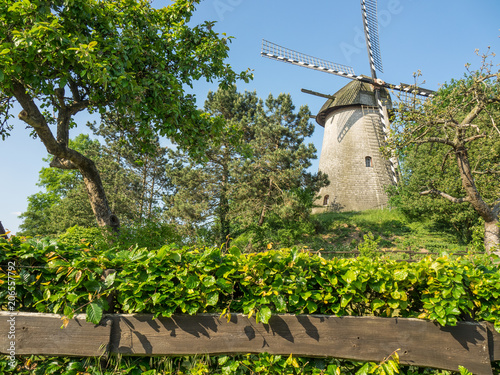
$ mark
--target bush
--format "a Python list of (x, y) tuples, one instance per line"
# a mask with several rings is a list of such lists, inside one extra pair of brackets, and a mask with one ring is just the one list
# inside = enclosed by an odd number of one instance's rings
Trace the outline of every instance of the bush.
[(69, 248), (83, 248), (91, 246), (102, 250), (111, 248), (109, 246), (124, 248), (128, 248), (136, 246), (145, 247), (152, 249), (161, 247), (167, 243), (174, 243), (180, 241), (180, 237), (175, 231), (172, 225), (150, 221), (141, 225), (135, 226), (122, 226), (118, 237), (114, 237), (105, 228), (75, 226), (70, 228), (58, 237), (57, 242)]
[(105, 242), (100, 229), (96, 227), (91, 227), (89, 228), (76, 225), (69, 228), (62, 234), (58, 238), (58, 242), (63, 245), (67, 247), (87, 247), (91, 245), (99, 245), (103, 246)]
[[(396, 316), (429, 319), (444, 325), (453, 325), (464, 316), (492, 322), (500, 328), (500, 272), (488, 257), (453, 260), (445, 256), (434, 259), (430, 257), (414, 263), (409, 263), (367, 258), (326, 260), (320, 256), (292, 249), (243, 254), (233, 246), (226, 255), (220, 248), (193, 249), (168, 244), (157, 250), (112, 248), (108, 250), (87, 248), (82, 251), (49, 240), (24, 242), (14, 237), (8, 240), (0, 240), (0, 263), (14, 262), (20, 273), (16, 287), (20, 310), (63, 314), (69, 316), (85, 308), (92, 311), (91, 321), (97, 321), (106, 307), (106, 297), (112, 293), (117, 295), (116, 312), (131, 313), (150, 313), (167, 317), (175, 313), (219, 313), (227, 311), (256, 315), (258, 321), (267, 322), (272, 313), (347, 315), (370, 315), (386, 317)], [(0, 304), (7, 306), (7, 287), (0, 291)], [(116, 269), (116, 274), (101, 280), (104, 269)], [(6, 270), (2, 268), (0, 279), (2, 283), (7, 279)]]
[(363, 241), (358, 245), (358, 249), (360, 253), (360, 255), (366, 257), (371, 258), (375, 258), (379, 256), (379, 250), (378, 252), (379, 242), (382, 240), (378, 237), (375, 239), (373, 234), (370, 231), (369, 233), (363, 236)]

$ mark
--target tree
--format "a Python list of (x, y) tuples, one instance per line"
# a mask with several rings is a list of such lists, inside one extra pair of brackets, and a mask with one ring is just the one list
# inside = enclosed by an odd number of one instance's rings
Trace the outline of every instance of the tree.
[[(296, 114), (291, 95), (281, 93), (275, 98), (270, 94), (266, 100), (264, 110), (251, 127), (251, 138), (248, 143), (254, 157), (246, 159), (237, 172), (242, 176), (241, 188), (238, 211), (239, 220), (246, 218), (252, 220), (259, 227), (263, 225), (268, 213), (280, 211), (279, 217), (295, 217), (301, 213), (308, 214), (308, 209), (295, 207), (299, 202), (299, 190), (305, 188), (310, 189), (313, 197), (321, 187), (327, 184), (326, 176), (321, 174), (319, 178), (314, 178), (306, 171), (311, 165), (311, 160), (316, 158), (316, 149), (312, 143), (306, 144), (305, 139), (311, 136), (314, 130), (314, 125), (309, 122), (310, 112), (307, 106), (301, 106)], [(312, 183), (309, 187), (306, 182)]]
[(420, 195), (421, 192), (427, 190), (430, 185), (441, 191), (445, 191), (452, 196), (459, 196), (463, 193), (461, 181), (457, 178), (458, 168), (453, 158), (444, 156), (449, 152), (446, 148), (429, 143), (417, 145), (407, 145), (399, 154), (400, 179), (398, 185), (390, 187), (388, 191), (390, 198), (390, 205), (396, 207), (407, 217), (411, 220), (421, 220), (428, 217), (436, 227), (456, 236), (463, 243), (469, 243), (472, 239), (474, 228), (481, 225), (479, 217), (471, 205), (458, 205), (446, 199), (438, 198), (432, 195)]
[[(58, 234), (75, 225), (87, 227), (93, 227), (97, 224), (89, 203), (82, 177), (78, 171), (43, 167), (39, 173), (39, 180), (37, 184), (43, 190), (28, 197), (28, 208), (20, 215), (24, 220), (20, 227), (23, 235), (33, 236), (38, 235)], [(140, 178), (131, 171), (124, 168), (118, 163), (113, 155), (96, 140), (91, 140), (89, 136), (81, 134), (74, 139), (69, 141), (69, 146), (86, 157), (94, 161), (98, 170), (102, 171), (104, 189), (110, 191), (109, 197), (110, 205), (118, 215), (122, 218), (122, 222), (126, 224), (138, 221), (138, 204), (140, 197)], [(52, 156), (44, 160), (50, 164)]]
[[(88, 124), (95, 134), (103, 138), (105, 142), (102, 147), (104, 152), (111, 156), (120, 169), (126, 170), (137, 176), (137, 193), (135, 197), (138, 211), (135, 220), (138, 224), (147, 221), (154, 221), (156, 216), (160, 215), (160, 201), (170, 185), (165, 171), (167, 164), (167, 148), (160, 145), (159, 137), (153, 135), (143, 139), (139, 133), (140, 125), (129, 116), (112, 113), (106, 113), (99, 124)], [(122, 191), (119, 179), (115, 179), (112, 190), (118, 192)]]
[[(256, 227), (261, 227), (273, 215), (285, 220), (305, 219), (309, 214), (314, 196), (326, 182), (325, 175), (312, 175), (306, 172), (316, 151), (312, 144), (306, 145), (304, 140), (313, 133), (313, 127), (309, 122), (309, 110), (304, 105), (296, 113), (290, 95), (281, 94), (275, 99), (271, 94), (264, 104), (254, 92), (239, 93), (233, 88), (210, 93), (204, 106), (206, 110), (224, 119), (225, 129), (221, 142), (213, 145), (207, 150), (205, 162), (200, 163), (179, 153), (168, 173), (172, 180), (175, 192), (169, 199), (168, 215), (174, 220), (179, 220), (190, 228), (190, 235), (209, 225), (217, 243), (226, 242), (231, 237)], [(232, 137), (242, 133), (242, 143), (236, 147)]]
[[(420, 191), (420, 196), (433, 196), (443, 198), (454, 204), (469, 204), (484, 221), (485, 235), (484, 240), (486, 251), (493, 252), (500, 243), (499, 213), (500, 209), (500, 190), (498, 184), (500, 172), (500, 131), (497, 125), (500, 119), (500, 71), (492, 72), (492, 63), (487, 61), (490, 55), (486, 53), (483, 57), (481, 69), (470, 72), (461, 80), (453, 80), (442, 87), (433, 99), (413, 108), (405, 108), (398, 114), (391, 145), (404, 153), (410, 150), (414, 150), (417, 145), (430, 154), (442, 156), (440, 167), (425, 176), (427, 181)], [(448, 183), (450, 178), (460, 181), (460, 189), (453, 189), (453, 184)], [(448, 178), (435, 178), (440, 175)]]
[[(0, 108), (2, 115), (0, 122), (0, 133), (4, 138), (9, 129), (8, 120), (13, 103), (17, 103), (22, 107), (19, 118), (31, 127), (53, 158), (51, 167), (77, 170), (81, 173), (93, 212), (100, 226), (119, 227), (118, 217), (111, 210), (99, 173), (94, 162), (69, 146), (69, 131), (74, 126), (73, 116), (82, 111), (105, 113), (109, 111), (131, 115), (139, 125), (137, 132), (145, 139), (156, 133), (170, 138), (193, 154), (201, 154), (207, 140), (219, 133), (219, 122), (215, 122), (196, 108), (194, 97), (184, 92), (184, 87), (191, 86), (193, 81), (203, 77), (210, 81), (217, 80), (223, 85), (234, 82), (237, 75), (224, 61), (228, 53), (228, 38), (221, 37), (212, 30), (213, 21), (192, 27), (187, 24), (199, 0), (178, 0), (163, 9), (154, 9), (148, 0), (69, 1), (57, 0), (6, 0), (0, 3)], [(247, 73), (240, 73), (239, 78), (248, 79)], [(57, 126), (55, 135), (50, 125)]]
[(248, 125), (254, 123), (258, 110), (263, 105), (255, 92), (238, 93), (235, 85), (226, 89), (221, 89), (216, 92), (209, 92), (207, 98), (204, 109), (214, 117), (222, 119), (223, 128), (220, 142), (212, 142), (206, 150), (204, 160), (191, 158), (186, 153), (179, 150), (171, 150), (169, 154), (170, 163), (167, 173), (175, 192), (165, 198), (168, 207), (167, 216), (174, 221), (179, 221), (183, 224), (180, 229), (185, 231), (186, 236), (193, 238), (200, 235), (209, 226), (208, 232), (217, 243), (227, 242), (231, 234), (231, 203), (238, 188), (238, 177), (235, 173), (235, 168), (249, 152), (245, 145), (248, 138)]

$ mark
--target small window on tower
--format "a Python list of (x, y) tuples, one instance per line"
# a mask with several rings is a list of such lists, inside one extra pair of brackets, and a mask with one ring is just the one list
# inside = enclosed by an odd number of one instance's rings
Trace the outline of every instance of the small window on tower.
[(366, 167), (370, 167), (374, 166), (372, 164), (372, 158), (370, 156), (366, 156), (368, 157), (365, 157), (365, 163)]
[(329, 202), (329, 195), (325, 195), (324, 197), (323, 204), (324, 206), (328, 206)]

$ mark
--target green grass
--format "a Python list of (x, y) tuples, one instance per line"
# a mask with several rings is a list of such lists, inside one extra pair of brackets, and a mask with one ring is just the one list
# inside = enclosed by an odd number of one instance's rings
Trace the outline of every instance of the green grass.
[(306, 237), (301, 245), (306, 246), (312, 250), (337, 251), (353, 251), (363, 240), (364, 236), (371, 232), (375, 238), (379, 238), (379, 248), (385, 250), (408, 250), (438, 253), (445, 251), (449, 253), (467, 251), (467, 246), (459, 241), (457, 237), (445, 229), (439, 228), (431, 221), (409, 221), (397, 210), (382, 209), (384, 210), (371, 210), (360, 212), (331, 212), (313, 215), (312, 219), (316, 225), (316, 233)]

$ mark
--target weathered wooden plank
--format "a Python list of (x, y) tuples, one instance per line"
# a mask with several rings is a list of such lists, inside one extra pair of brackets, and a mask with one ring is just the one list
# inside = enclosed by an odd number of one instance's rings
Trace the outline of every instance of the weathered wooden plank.
[(490, 359), (492, 362), (495, 361), (500, 361), (500, 333), (498, 333), (495, 329), (493, 324), (489, 322), (483, 322), (485, 323), (481, 323), (488, 329), (488, 334), (489, 344), (488, 342), (490, 353)]
[[(76, 315), (65, 329), (61, 329), (61, 316), (53, 314), (15, 313), (15, 354), (35, 354), (69, 356), (99, 356), (107, 351), (127, 355), (184, 355), (195, 354), (250, 353), (293, 354), (298, 356), (331, 357), (368, 361), (379, 361), (399, 348), (400, 363), (458, 371), (458, 365), (463, 365), (477, 375), (492, 375), (491, 361), (500, 359), (500, 334), (496, 333), (490, 324), (462, 322), (455, 327), (443, 327), (428, 321), (414, 319), (363, 317), (341, 317), (317, 315), (273, 315), (268, 324), (256, 323), (255, 319), (239, 314), (232, 314), (229, 321), (216, 315), (209, 314), (193, 316), (175, 315), (171, 318), (152, 319), (152, 315), (137, 315), (117, 314), (107, 315), (101, 325), (96, 326), (85, 321), (85, 315)], [(9, 354), (10, 312), (0, 312), (0, 353)]]
[[(69, 323), (66, 328), (62, 329), (62, 315), (19, 312), (13, 314), (2, 311), (0, 315), (0, 353), (8, 354), (13, 341), (16, 355), (24, 354), (78, 356), (99, 356), (105, 353), (109, 344), (112, 322), (105, 319), (101, 325), (95, 325), (86, 321), (84, 314), (76, 315)], [(12, 332), (14, 336), (9, 337)]]
[(331, 357), (368, 361), (379, 361), (399, 348), (400, 363), (458, 371), (459, 364), (478, 375), (492, 375), (488, 342), (488, 328), (478, 323), (460, 323), (455, 327), (442, 327), (431, 322), (417, 319), (363, 317), (342, 317), (315, 315), (274, 315), (267, 324), (256, 323), (255, 319), (239, 314), (232, 314), (229, 321), (216, 315), (201, 315), (195, 316), (175, 315), (171, 318), (158, 318), (153, 320), (151, 315), (108, 315), (113, 321), (111, 351), (125, 355), (175, 355), (267, 352), (273, 354)]

